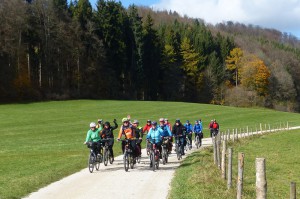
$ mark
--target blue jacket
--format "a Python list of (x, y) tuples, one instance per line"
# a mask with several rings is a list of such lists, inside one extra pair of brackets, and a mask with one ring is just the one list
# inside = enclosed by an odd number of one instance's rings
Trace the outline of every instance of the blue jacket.
[(195, 133), (199, 133), (202, 132), (203, 126), (202, 128), (202, 123), (198, 123), (200, 124), (195, 124), (193, 130)]
[(166, 137), (170, 136), (171, 138), (172, 134), (170, 130), (169, 126), (165, 125), (159, 127), (163, 130), (162, 136), (165, 137)]
[(150, 142), (153, 143), (153, 139), (155, 139), (155, 143), (158, 143), (162, 142), (162, 137), (160, 136), (163, 136), (163, 130), (161, 128), (157, 127), (155, 128), (150, 128), (150, 129), (147, 135), (147, 139), (150, 139)]
[(188, 134), (192, 132), (193, 131), (193, 127), (192, 124), (189, 123), (188, 125), (187, 123), (184, 125), (186, 129), (186, 133)]

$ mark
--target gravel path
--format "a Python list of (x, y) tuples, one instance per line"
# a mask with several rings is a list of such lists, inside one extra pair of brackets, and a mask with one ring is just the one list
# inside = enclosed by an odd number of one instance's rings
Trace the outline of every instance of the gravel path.
[[(129, 169), (129, 171), (125, 172), (122, 159), (122, 155), (115, 158), (115, 162), (111, 165), (105, 167), (102, 163), (99, 171), (94, 170), (94, 173), (89, 173), (88, 169), (86, 168), (76, 173), (51, 184), (29, 195), (26, 199), (87, 199), (101, 198), (110, 199), (163, 199), (167, 198), (170, 185), (172, 179), (176, 168), (180, 165), (180, 161), (178, 161), (175, 153), (173, 151), (169, 158), (169, 162), (165, 165), (160, 164), (159, 170), (153, 172), (149, 167), (149, 159), (146, 153), (145, 149), (142, 150), (142, 159), (140, 164), (136, 164), (134, 169)], [(203, 147), (212, 145), (211, 138), (203, 139)], [(183, 158), (197, 149), (193, 145), (193, 149), (187, 152)], [(285, 130), (299, 129), (300, 127), (296, 126)]]
[[(169, 156), (169, 162), (164, 166), (161, 162), (159, 169), (154, 172), (149, 168), (149, 159), (146, 153), (145, 149), (142, 150), (142, 159), (140, 164), (136, 164), (134, 169), (129, 169), (129, 171), (125, 172), (123, 164), (122, 155), (117, 157), (112, 165), (108, 164), (106, 167), (101, 163), (99, 171), (94, 170), (94, 172), (90, 174), (87, 168), (51, 184), (29, 195), (26, 199), (66, 199), (70, 198), (75, 199), (83, 199), (87, 198), (91, 199), (95, 198), (116, 199), (162, 199), (167, 198), (171, 180), (172, 180), (175, 170), (179, 165), (181, 161), (178, 161), (174, 152)], [(203, 146), (211, 145), (211, 139), (203, 139)], [(197, 149), (193, 145), (193, 149), (187, 152), (183, 158)]]

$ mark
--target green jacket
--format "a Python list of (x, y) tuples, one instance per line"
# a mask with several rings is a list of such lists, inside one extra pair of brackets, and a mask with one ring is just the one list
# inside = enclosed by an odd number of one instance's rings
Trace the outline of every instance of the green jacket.
[(87, 142), (91, 141), (96, 142), (101, 140), (101, 137), (99, 136), (101, 129), (99, 128), (98, 130), (96, 127), (95, 131), (92, 131), (91, 129), (87, 132), (86, 141)]

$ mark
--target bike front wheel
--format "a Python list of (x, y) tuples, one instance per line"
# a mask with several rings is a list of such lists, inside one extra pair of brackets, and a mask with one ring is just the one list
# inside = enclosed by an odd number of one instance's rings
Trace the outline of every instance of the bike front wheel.
[(105, 149), (104, 152), (104, 158), (103, 156), (104, 160), (103, 161), (105, 166), (107, 166), (109, 157), (109, 150)]
[(90, 173), (92, 173), (94, 169), (95, 162), (95, 158), (94, 154), (91, 153), (89, 156), (88, 163), (88, 168)]
[(123, 158), (124, 164), (124, 168), (126, 172), (128, 171), (129, 167), (129, 160), (128, 155), (129, 154), (125, 153)]

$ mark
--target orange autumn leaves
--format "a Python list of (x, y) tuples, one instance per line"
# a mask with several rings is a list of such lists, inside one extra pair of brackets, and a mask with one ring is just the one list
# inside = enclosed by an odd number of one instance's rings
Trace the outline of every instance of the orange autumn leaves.
[(235, 86), (240, 86), (244, 87), (247, 91), (255, 91), (260, 96), (266, 96), (268, 93), (269, 79), (270, 75), (270, 71), (261, 59), (256, 56), (252, 54), (248, 54), (244, 55), (245, 53), (239, 48), (234, 48), (230, 53), (226, 60), (226, 68), (231, 75), (229, 81), (227, 81), (227, 85), (231, 87), (233, 86), (232, 82), (235, 82)]

